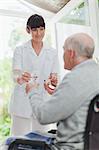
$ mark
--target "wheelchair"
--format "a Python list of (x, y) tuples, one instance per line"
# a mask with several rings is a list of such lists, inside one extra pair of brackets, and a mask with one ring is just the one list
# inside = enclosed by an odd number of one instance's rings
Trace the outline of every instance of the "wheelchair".
[[(91, 101), (89, 106), (88, 113), (86, 121), (86, 124), (84, 136), (84, 150), (99, 150), (99, 95), (96, 95)], [(46, 136), (39, 135), (33, 132), (32, 134), (32, 132), (23, 137), (19, 137), (11, 138), (11, 137), (7, 139), (5, 145), (5, 149), (1, 149), (4, 150), (52, 150), (52, 147), (54, 138)], [(53, 130), (48, 133), (54, 133), (55, 135), (56, 130)]]

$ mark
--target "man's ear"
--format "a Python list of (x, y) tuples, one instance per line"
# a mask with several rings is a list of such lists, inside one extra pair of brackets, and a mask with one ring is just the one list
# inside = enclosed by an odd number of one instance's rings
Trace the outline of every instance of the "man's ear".
[(27, 26), (26, 29), (26, 30), (28, 34), (30, 34), (30, 30)]
[(74, 56), (76, 55), (74, 50), (68, 50), (69, 54), (70, 57), (72, 58), (76, 57)]

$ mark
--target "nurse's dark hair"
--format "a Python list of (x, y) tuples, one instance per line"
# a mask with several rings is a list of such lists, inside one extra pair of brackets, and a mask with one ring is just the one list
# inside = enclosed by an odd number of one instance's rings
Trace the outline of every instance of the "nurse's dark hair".
[(45, 22), (43, 17), (37, 14), (33, 14), (35, 15), (30, 16), (27, 21), (26, 28), (27, 32), (30, 33), (30, 29), (35, 28), (44, 27), (45, 30)]

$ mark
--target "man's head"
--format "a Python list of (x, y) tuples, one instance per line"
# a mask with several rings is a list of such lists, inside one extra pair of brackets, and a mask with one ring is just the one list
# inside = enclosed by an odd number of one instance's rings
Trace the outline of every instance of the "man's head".
[(76, 33), (78, 34), (74, 34), (69, 37), (66, 39), (63, 47), (64, 49), (64, 68), (70, 70), (75, 66), (78, 64), (82, 63), (81, 62), (86, 60), (92, 58), (94, 51), (94, 42), (93, 40), (88, 34), (84, 33)]

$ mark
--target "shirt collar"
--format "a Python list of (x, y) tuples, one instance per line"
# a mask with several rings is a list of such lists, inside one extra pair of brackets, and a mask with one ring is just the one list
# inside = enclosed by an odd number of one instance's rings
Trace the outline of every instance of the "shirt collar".
[(93, 59), (88, 59), (75, 66), (72, 70), (76, 69), (86, 64), (90, 64), (91, 62), (91, 64), (96, 63)]

